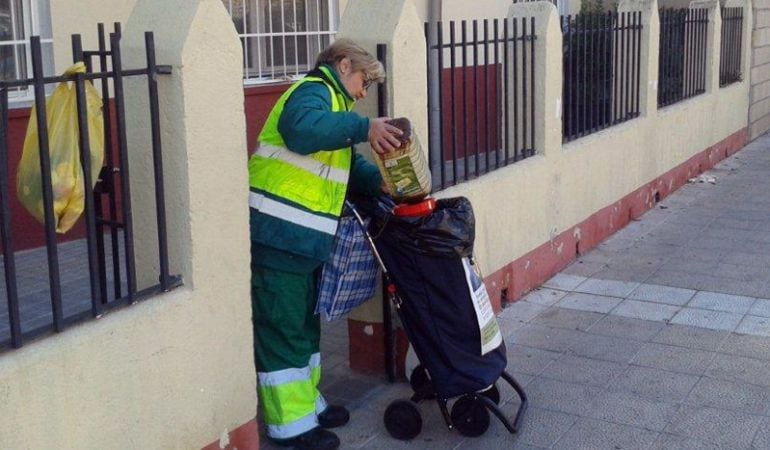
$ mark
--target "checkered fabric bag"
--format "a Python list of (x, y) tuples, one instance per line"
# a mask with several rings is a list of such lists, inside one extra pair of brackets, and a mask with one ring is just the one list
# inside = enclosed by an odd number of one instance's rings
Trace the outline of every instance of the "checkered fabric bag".
[(330, 260), (324, 264), (319, 281), (319, 295), (315, 312), (324, 316), (328, 322), (346, 314), (359, 305), (372, 298), (376, 289), (378, 268), (373, 254), (361, 227), (354, 216), (342, 216), (339, 225), (333, 246)]

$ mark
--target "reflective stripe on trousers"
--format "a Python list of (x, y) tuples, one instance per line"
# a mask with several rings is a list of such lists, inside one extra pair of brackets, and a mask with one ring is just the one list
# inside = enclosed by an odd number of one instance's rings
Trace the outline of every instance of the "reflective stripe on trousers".
[(320, 378), (321, 369), (320, 364), (320, 353), (314, 353), (310, 358), (308, 366), (301, 368), (290, 368), (272, 372), (258, 372), (258, 385), (259, 398), (268, 435), (272, 438), (279, 439), (288, 439), (310, 430), (318, 426), (317, 414), (324, 411), (327, 405), (323, 397), (317, 389)]

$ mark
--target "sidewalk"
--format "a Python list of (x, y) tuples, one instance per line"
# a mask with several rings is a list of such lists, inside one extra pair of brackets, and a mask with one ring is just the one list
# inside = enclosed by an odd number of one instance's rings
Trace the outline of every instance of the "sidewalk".
[[(402, 442), (389, 437), (381, 419), (386, 406), (394, 400), (411, 396), (407, 383), (388, 384), (383, 377), (364, 377), (346, 369), (347, 339), (344, 321), (327, 324), (322, 342), (325, 372), (322, 388), (328, 400), (345, 404), (351, 411), (351, 423), (337, 431), (343, 448), (392, 449), (512, 448), (517, 449), (770, 449), (770, 175), (770, 136), (764, 136), (702, 176), (701, 181), (686, 185), (639, 219), (588, 253), (536, 290), (504, 310), (498, 317), (506, 339), (509, 358), (508, 369), (524, 384), (531, 403), (519, 435), (510, 435), (495, 418), (485, 436), (469, 439), (446, 429), (434, 402), (422, 403), (423, 431), (413, 442)], [(509, 389), (502, 392), (509, 402), (514, 393)], [(263, 448), (275, 448), (262, 438)]]

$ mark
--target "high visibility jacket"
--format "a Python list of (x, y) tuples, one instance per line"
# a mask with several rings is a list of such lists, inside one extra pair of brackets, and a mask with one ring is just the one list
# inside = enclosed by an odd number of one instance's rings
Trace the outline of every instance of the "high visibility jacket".
[(252, 240), (267, 246), (321, 261), (328, 258), (347, 191), (353, 156), (353, 152), (350, 146), (303, 155), (289, 150), (278, 128), (278, 124), (286, 102), (295, 90), (304, 83), (323, 83), (331, 94), (332, 112), (350, 111), (354, 102), (344, 93), (327, 67), (321, 66), (320, 70), (326, 77), (307, 76), (296, 83), (280, 97), (270, 114), (258, 138), (258, 148), (249, 160), (250, 196), (249, 202), (252, 211), (251, 228)]

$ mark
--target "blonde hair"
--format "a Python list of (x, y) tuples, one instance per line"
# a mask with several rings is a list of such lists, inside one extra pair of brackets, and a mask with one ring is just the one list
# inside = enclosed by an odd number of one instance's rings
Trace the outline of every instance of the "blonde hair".
[(317, 58), (316, 65), (326, 64), (336, 68), (336, 64), (347, 57), (351, 62), (351, 67), (353, 71), (362, 71), (367, 79), (379, 83), (383, 82), (385, 78), (385, 72), (381, 63), (372, 55), (359, 45), (350, 39), (346, 38), (342, 38), (336, 40), (319, 54)]

